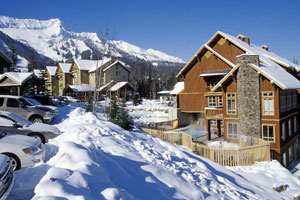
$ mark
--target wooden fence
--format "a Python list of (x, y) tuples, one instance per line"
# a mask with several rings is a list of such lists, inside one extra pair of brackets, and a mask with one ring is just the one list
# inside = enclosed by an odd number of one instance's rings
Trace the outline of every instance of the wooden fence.
[(248, 137), (240, 139), (240, 149), (226, 149), (211, 147), (207, 146), (203, 144), (192, 142), (192, 138), (189, 134), (182, 132), (168, 132), (160, 130), (142, 128), (142, 130), (148, 133), (161, 139), (169, 142), (173, 144), (182, 145), (190, 149), (194, 153), (201, 156), (211, 160), (223, 166), (239, 166), (252, 165), (256, 162), (263, 161), (270, 161), (270, 146), (268, 142), (262, 139), (258, 138), (252, 138)]

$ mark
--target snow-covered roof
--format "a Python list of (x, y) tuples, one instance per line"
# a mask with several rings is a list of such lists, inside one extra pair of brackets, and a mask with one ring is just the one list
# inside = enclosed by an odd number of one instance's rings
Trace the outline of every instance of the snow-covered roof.
[(220, 76), (225, 75), (231, 70), (218, 70), (214, 71), (209, 71), (203, 72), (201, 75), (200, 73), (200, 77), (215, 76)]
[(34, 75), (38, 77), (38, 78), (42, 78), (43, 74), (43, 70), (39, 69), (34, 69), (33, 71)]
[(123, 87), (128, 84), (130, 87), (134, 88), (132, 85), (127, 82), (119, 82), (117, 83), (111, 87), (110, 91), (114, 91), (112, 92), (117, 91)]
[[(281, 67), (279, 65), (275, 66), (267, 65), (269, 64), (260, 63), (259, 66), (252, 64), (250, 66), (262, 75), (275, 84), (282, 89), (299, 89), (300, 87), (300, 81), (294, 77), (294, 76), (287, 72)], [(214, 92), (218, 88), (230, 77), (232, 77), (231, 75), (238, 69), (240, 65), (238, 65), (234, 68), (222, 79), (217, 84), (212, 90)]]
[(6, 77), (10, 79), (11, 79), (17, 83), (17, 85), (21, 85), (30, 78), (33, 74), (32, 73), (28, 73), (12, 72), (7, 72), (1, 75), (0, 76), (0, 80), (1, 80)]
[(65, 73), (70, 73), (70, 70), (72, 63), (59, 63), (59, 65), (61, 68), (64, 74)]
[(83, 92), (94, 91), (94, 87), (88, 84), (83, 84), (79, 85), (69, 85), (70, 88), (75, 92)]
[(105, 58), (102, 60), (88, 60), (78, 59), (74, 59), (75, 64), (76, 63), (80, 70), (89, 70), (87, 71), (92, 72), (94, 71), (103, 65), (111, 60), (111, 58)]
[(162, 95), (169, 95), (171, 91), (169, 90), (164, 90), (166, 91), (161, 91), (157, 92), (157, 94)]
[(50, 75), (53, 76), (55, 75), (57, 68), (57, 66), (46, 66), (47, 69)]
[(125, 70), (129, 71), (130, 73), (130, 70), (126, 65), (124, 62), (117, 60), (108, 66), (103, 70), (104, 72), (109, 69), (113, 66), (118, 63), (122, 65), (120, 66), (123, 66)]
[(101, 60), (98, 60), (96, 64), (97, 65), (93, 65), (90, 69), (89, 72), (94, 72), (96, 70), (100, 67), (101, 67), (112, 60), (111, 58), (105, 58)]
[(108, 87), (113, 84), (115, 84), (115, 81), (111, 80), (111, 81), (104, 85), (99, 88), (98, 91), (100, 92), (107, 88)]
[(94, 60), (86, 60), (78, 59), (74, 59), (75, 64), (76, 63), (80, 70), (91, 70), (92, 68), (96, 68), (98, 63), (98, 61)]
[(178, 82), (174, 85), (174, 89), (170, 92), (170, 95), (178, 95), (183, 89), (184, 91), (184, 82)]
[(281, 57), (274, 53), (252, 44), (248, 45), (248, 44), (235, 37), (220, 31), (216, 32), (221, 35), (226, 39), (229, 40), (236, 45), (245, 51), (247, 52), (245, 53), (259, 55), (261, 61), (264, 62), (271, 64), (271, 62), (274, 63), (278, 63), (286, 67), (292, 67), (296, 69), (298, 71), (300, 71), (300, 65), (295, 64), (290, 61), (286, 59)]
[[(235, 69), (236, 65), (232, 63), (210, 47), (211, 42), (219, 35), (220, 35), (244, 51), (248, 55), (259, 55), (260, 65), (255, 67), (255, 65), (251, 66), (254, 68), (271, 81), (278, 85), (282, 89), (296, 89), (300, 88), (300, 82), (293, 76), (288, 72), (282, 69), (281, 65), (287, 68), (293, 68), (299, 72), (300, 70), (300, 65), (295, 64), (291, 62), (286, 59), (279, 56), (274, 53), (260, 47), (256, 46), (252, 44), (249, 44), (235, 37), (225, 33), (218, 31), (210, 40), (199, 49), (195, 55), (191, 60), (177, 75), (177, 77), (189, 68), (196, 58), (199, 53), (203, 50), (206, 49), (211, 52), (216, 56), (221, 59), (234, 69)], [(229, 77), (225, 76), (219, 83), (215, 88), (221, 83), (223, 79), (225, 80)], [(205, 76), (205, 74), (201, 74), (200, 76)]]

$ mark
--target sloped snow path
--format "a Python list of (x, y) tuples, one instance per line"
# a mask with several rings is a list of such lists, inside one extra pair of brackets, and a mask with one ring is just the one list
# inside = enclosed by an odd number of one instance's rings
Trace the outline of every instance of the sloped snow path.
[[(111, 123), (100, 119), (91, 113), (85, 113), (80, 107), (71, 112), (68, 118), (57, 126), (65, 133), (50, 141), (47, 146), (48, 150), (46, 163), (36, 167), (38, 178), (33, 180), (36, 185), (33, 199), (144, 199), (271, 199), (277, 199), (292, 198), (294, 193), (300, 189), (300, 182), (294, 179), (289, 186), (288, 192), (278, 193), (272, 190), (274, 178), (270, 177), (270, 173), (265, 176), (264, 171), (271, 170), (268, 166), (250, 169), (244, 168), (228, 169), (220, 166), (208, 160), (193, 154), (183, 147), (175, 146), (137, 130), (130, 132), (126, 131)], [(288, 173), (278, 173), (279, 177), (291, 178)], [(272, 167), (279, 165), (276, 161)], [(267, 176), (269, 182), (260, 180), (266, 180)]]

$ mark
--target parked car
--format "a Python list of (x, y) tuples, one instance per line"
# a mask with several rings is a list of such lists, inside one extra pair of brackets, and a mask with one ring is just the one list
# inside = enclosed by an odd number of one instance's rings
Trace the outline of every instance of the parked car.
[(27, 95), (26, 97), (32, 98), (36, 100), (42, 104), (43, 105), (45, 105), (54, 106), (54, 105), (51, 98), (49, 96), (43, 95)]
[(64, 105), (68, 105), (69, 104), (69, 100), (65, 97), (61, 96), (55, 96), (52, 98), (56, 101), (60, 101), (59, 102)]
[(30, 137), (26, 136), (12, 134), (8, 134), (5, 132), (0, 131), (0, 153), (6, 155), (11, 158), (12, 166), (14, 170), (18, 170), (18, 169), (26, 167), (31, 167), (40, 162), (44, 161), (45, 155), (45, 150), (44, 146), (40, 141), (35, 138)]
[(42, 107), (50, 108), (57, 116), (58, 114), (58, 109), (57, 107), (53, 105), (54, 106), (48, 105), (43, 105), (38, 101), (32, 98), (26, 97), (23, 98), (25, 99), (30, 103), (26, 105), (29, 106), (34, 106), (39, 108), (40, 107), (44, 108)]
[(80, 102), (80, 101), (77, 97), (65, 96), (61, 96), (65, 98), (70, 102)]
[(48, 141), (48, 140), (55, 137), (61, 133), (58, 128), (54, 126), (42, 123), (33, 123), (18, 116), (10, 112), (2, 111), (0, 111), (0, 131), (3, 131), (9, 133), (24, 135), (30, 136), (34, 137), (38, 139), (43, 143), (49, 142)]
[(28, 101), (22, 97), (18, 96), (4, 95), (0, 95), (0, 111), (6, 111), (11, 112), (17, 115), (34, 123), (41, 123), (45, 122), (46, 123), (50, 122), (54, 119), (56, 115), (50, 108), (43, 107), (38, 107), (26, 106), (28, 105)]
[(10, 158), (7, 156), (0, 154), (0, 194), (0, 200), (4, 200), (7, 198), (11, 191), (14, 185), (15, 181), (15, 177), (12, 164)]

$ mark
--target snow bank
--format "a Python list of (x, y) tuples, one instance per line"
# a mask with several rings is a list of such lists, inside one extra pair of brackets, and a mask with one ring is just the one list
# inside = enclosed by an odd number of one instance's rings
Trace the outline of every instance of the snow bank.
[[(97, 117), (91, 113), (85, 113), (82, 108), (77, 108), (70, 113), (66, 119), (56, 126), (64, 133), (46, 144), (47, 153), (45, 163), (33, 168), (21, 169), (17, 174), (17, 185), (9, 199), (17, 199), (28, 198), (39, 199), (149, 199), (292, 199), (295, 194), (300, 191), (300, 182), (276, 161), (260, 163), (250, 167), (225, 168), (206, 159), (190, 153), (188, 149), (170, 144), (138, 130), (128, 132), (113, 124)], [(272, 189), (273, 185), (280, 182), (287, 184), (287, 191), (279, 193)], [(27, 185), (28, 180), (32, 181)]]

